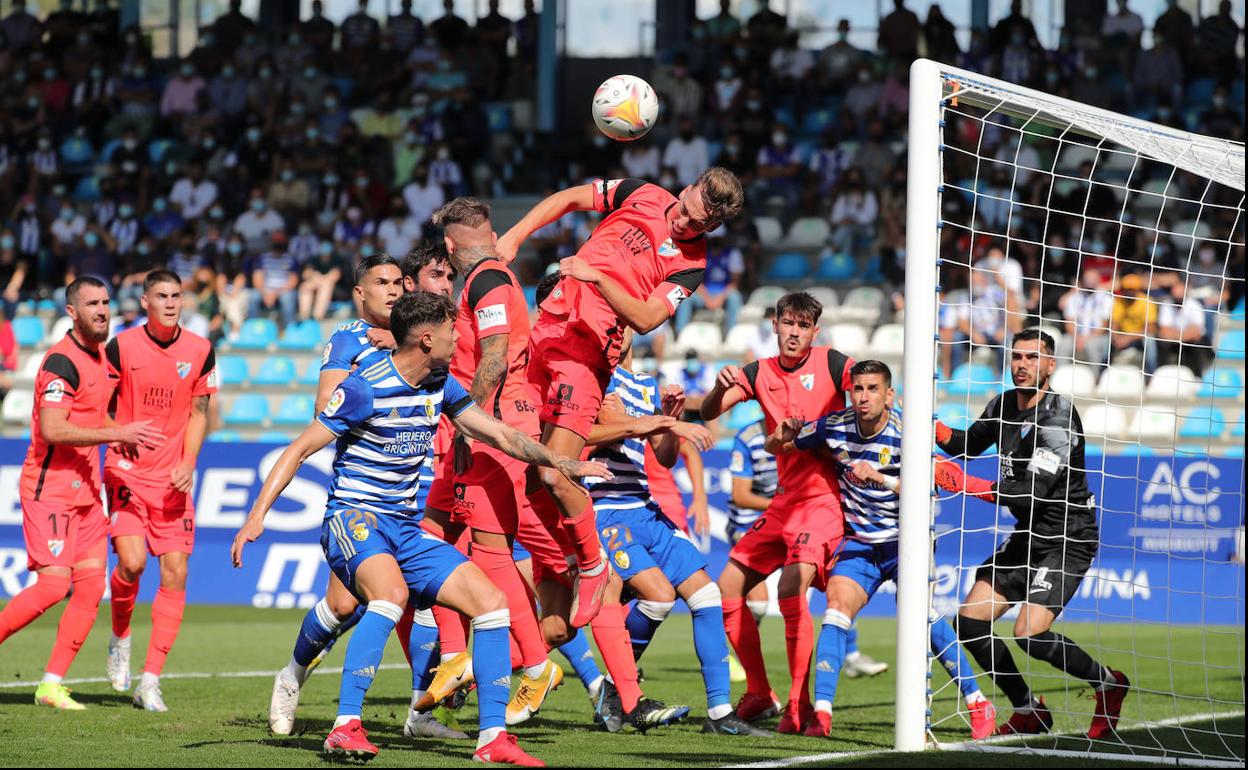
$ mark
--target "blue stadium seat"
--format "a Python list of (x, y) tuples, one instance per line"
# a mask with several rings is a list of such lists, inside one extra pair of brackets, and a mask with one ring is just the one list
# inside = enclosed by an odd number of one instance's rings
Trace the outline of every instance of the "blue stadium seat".
[(153, 139), (148, 146), (149, 161), (153, 164), (159, 164), (172, 145), (173, 141), (166, 139)]
[(318, 384), (321, 364), (321, 360), (318, 358), (310, 361), (297, 382), (301, 385), (310, 385), (314, 386)]
[(781, 123), (787, 128), (791, 130), (795, 128), (796, 124), (796, 120), (794, 111), (791, 107), (783, 106), (776, 106), (772, 112), (772, 121)]
[(726, 430), (734, 434), (749, 425), (763, 418), (762, 410), (756, 401), (751, 400), (736, 405), (729, 412), (725, 424)]
[(252, 380), (252, 384), (269, 386), (280, 385), (290, 385), (295, 382), (297, 375), (295, 363), (290, 357), (283, 355), (277, 355), (266, 358), (258, 368)]
[(292, 324), (287, 327), (278, 344), (279, 348), (285, 350), (306, 350), (320, 347), (323, 341), (319, 323), (313, 320), (307, 320)]
[(293, 438), (289, 433), (278, 431), (266, 431), (259, 434), (255, 440), (259, 443), (284, 444), (289, 444)]
[(350, 102), (350, 98), (356, 84), (354, 79), (349, 77), (337, 77), (333, 79), (333, 83), (339, 93), (341, 102), (345, 104)]
[(997, 389), (1002, 381), (1002, 377), (994, 372), (992, 368), (983, 364), (965, 363), (955, 368), (949, 381), (943, 383), (947, 393), (952, 396), (977, 396), (986, 394)]
[(972, 414), (965, 404), (947, 403), (940, 405), (937, 409), (937, 416), (940, 421), (952, 428), (965, 430), (978, 415)]
[(277, 324), (270, 318), (254, 318), (246, 320), (240, 331), (238, 340), (233, 343), (234, 349), (247, 350), (266, 350), (278, 341), (278, 331)]
[(491, 132), (506, 132), (511, 130), (512, 124), (512, 111), (510, 102), (490, 102), (482, 105), (486, 115), (488, 127)]
[(85, 203), (96, 202), (100, 197), (100, 191), (98, 179), (95, 175), (81, 177), (75, 185), (72, 197), (76, 202)]
[(857, 266), (855, 261), (850, 255), (842, 253), (835, 253), (822, 258), (816, 271), (815, 279), (823, 281), (845, 281), (854, 277), (857, 272)]
[(295, 425), (302, 426), (307, 424), (314, 416), (314, 396), (301, 393), (286, 396), (280, 403), (272, 419), (273, 425)]
[(1248, 298), (1241, 297), (1237, 304), (1230, 312), (1229, 316), (1231, 320), (1244, 322), (1248, 316)]
[(106, 143), (101, 150), (99, 156), (102, 162), (109, 162), (116, 149), (121, 146), (122, 141), (119, 137)]
[(1219, 338), (1216, 355), (1218, 359), (1229, 360), (1245, 360), (1245, 333), (1242, 329), (1223, 333)]
[(37, 304), (37, 312), (59, 313), (62, 312), (62, 308), (58, 306), (54, 300), (50, 299), (42, 299)]
[(537, 303), (536, 301), (537, 287), (535, 286), (524, 286), (523, 290), (527, 305), (531, 308), (536, 307)]
[(767, 270), (765, 277), (767, 281), (795, 281), (810, 277), (810, 266), (805, 256), (795, 253), (784, 253), (776, 256)]
[(1183, 420), (1178, 434), (1181, 438), (1202, 440), (1219, 439), (1225, 431), (1227, 420), (1222, 410), (1207, 406), (1201, 406), (1194, 410)]
[(34, 347), (48, 334), (43, 319), (36, 316), (18, 316), (12, 320), (13, 333), (19, 346), (24, 347)]
[(231, 430), (218, 430), (210, 434), (207, 439), (209, 442), (224, 443), (236, 443), (242, 440), (241, 434), (237, 431)]
[(1198, 78), (1190, 81), (1184, 88), (1184, 100), (1187, 107), (1203, 110), (1211, 104), (1214, 91), (1217, 83), (1214, 78)]
[(1244, 446), (1241, 444), (1229, 447), (1220, 452), (1221, 456), (1228, 458), (1244, 458)]
[(837, 113), (828, 109), (818, 109), (807, 112), (802, 123), (802, 133), (811, 136), (821, 136), (831, 127), (835, 125), (837, 120)]
[(1242, 372), (1238, 369), (1223, 366), (1206, 371), (1203, 376), (1201, 387), (1197, 394), (1197, 398), (1234, 398), (1243, 395), (1244, 383)]
[(243, 357), (235, 355), (222, 355), (217, 360), (217, 367), (218, 375), (222, 385), (244, 385), (250, 380), (250, 372), (246, 361)]
[(269, 406), (268, 399), (263, 395), (255, 393), (245, 393), (235, 397), (232, 403), (223, 416), (226, 425), (243, 425), (258, 424), (263, 422), (269, 417)]

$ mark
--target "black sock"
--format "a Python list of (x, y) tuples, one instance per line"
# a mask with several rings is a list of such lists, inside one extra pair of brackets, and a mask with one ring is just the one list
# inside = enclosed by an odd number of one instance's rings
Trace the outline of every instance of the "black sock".
[(965, 616), (958, 616), (955, 624), (958, 637), (962, 645), (1009, 699), (1015, 708), (1022, 708), (1031, 706), (1031, 692), (1004, 642), (992, 634), (992, 624), (988, 621), (972, 619)]
[(1028, 637), (1019, 637), (1018, 643), (1025, 653), (1034, 658), (1048, 663), (1071, 676), (1088, 682), (1094, 687), (1101, 686), (1105, 669), (1071, 640), (1050, 630)]

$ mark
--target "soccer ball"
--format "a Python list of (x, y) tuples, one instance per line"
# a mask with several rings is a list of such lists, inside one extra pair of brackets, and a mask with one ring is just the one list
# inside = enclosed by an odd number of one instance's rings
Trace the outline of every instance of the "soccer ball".
[(618, 141), (632, 141), (640, 138), (648, 132), (657, 119), (659, 108), (658, 98), (650, 84), (638, 77), (631, 75), (616, 75), (603, 82), (595, 92), (592, 103), (592, 114), (598, 128), (605, 136)]

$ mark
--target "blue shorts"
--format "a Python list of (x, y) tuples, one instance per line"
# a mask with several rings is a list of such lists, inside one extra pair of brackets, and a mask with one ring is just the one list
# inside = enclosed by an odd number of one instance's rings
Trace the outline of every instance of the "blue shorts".
[(658, 568), (675, 588), (699, 571), (707, 568), (706, 560), (696, 547), (662, 512), (652, 501), (643, 507), (628, 509), (599, 508), (595, 501), (597, 523), (601, 542), (608, 553), (613, 568), (625, 582), (647, 568)]
[(830, 577), (842, 576), (851, 579), (864, 589), (868, 597), (872, 597), (884, 582), (896, 579), (898, 562), (898, 541), (875, 544), (870, 544), (846, 538), (839, 549)]
[(517, 563), (527, 560), (531, 560), (533, 555), (517, 540), (513, 544), (513, 560)]
[(415, 518), (391, 516), (352, 509), (341, 509), (328, 512), (322, 524), (321, 544), (331, 570), (358, 599), (365, 600), (355, 589), (355, 572), (366, 558), (379, 554), (390, 555), (397, 561), (408, 587), (411, 601), (420, 609), (427, 609), (433, 605), (442, 586), (454, 570), (469, 560), (449, 544), (426, 533)]

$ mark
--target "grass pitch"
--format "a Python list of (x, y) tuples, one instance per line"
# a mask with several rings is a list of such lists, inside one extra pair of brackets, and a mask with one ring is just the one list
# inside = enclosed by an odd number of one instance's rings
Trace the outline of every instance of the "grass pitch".
[[(60, 713), (33, 705), (33, 683), (40, 677), (54, 637), (59, 607), (6, 642), (0, 652), (0, 733), (5, 747), (3, 765), (67, 767), (90, 766), (324, 766), (319, 749), (336, 713), (338, 676), (320, 671), (305, 686), (295, 736), (280, 738), (268, 734), (267, 711), (273, 672), (287, 660), (303, 611), (190, 606), (161, 687), (171, 712), (155, 715), (132, 708), (129, 694), (117, 694), (103, 681), (108, 631), (107, 605), (69, 675), (75, 697), (89, 707), (86, 712)], [(592, 729), (588, 699), (572, 673), (538, 716), (515, 731), (526, 749), (549, 764), (567, 766), (711, 766), (772, 762), (773, 766), (838, 764), (866, 767), (1052, 767), (1052, 757), (954, 752), (892, 755), (894, 684), (891, 671), (873, 679), (841, 680), (831, 740), (781, 736), (768, 740), (705, 735), (700, 732), (705, 703), (688, 615), (672, 615), (642, 660), (647, 695), (694, 707), (689, 723), (647, 734), (605, 734)], [(1029, 679), (1055, 712), (1057, 731), (1069, 737), (1036, 739), (1031, 746), (1078, 752), (1197, 754), (1244, 763), (1243, 630), (1070, 625), (1066, 630), (1077, 640), (1095, 641), (1108, 662), (1129, 672), (1135, 686), (1124, 711), (1121, 743), (1082, 740), (1093, 707), (1086, 687), (1032, 665)], [(401, 736), (411, 685), (397, 642), (387, 647), (386, 664), (365, 702), (365, 725), (382, 751), (374, 766), (467, 766), (474, 743), (407, 739)], [(945, 744), (967, 739), (965, 723), (955, 710), (961, 698), (939, 669), (934, 672), (933, 736)], [(770, 618), (764, 623), (763, 638), (773, 684), (783, 697), (787, 674), (780, 620)], [(869, 619), (859, 624), (862, 649), (881, 660), (893, 660), (894, 622)], [(135, 614), (134, 672), (137, 678), (149, 635), (149, 609), (141, 606)], [(1076, 756), (1055, 760), (1067, 766), (1114, 766), (1103, 758)], [(455, 717), (469, 732), (475, 728), (474, 697)], [(1009, 706), (981, 676), (981, 684), (1006, 718)], [(326, 669), (341, 665), (343, 644), (325, 662)], [(1026, 671), (1029, 660), (1015, 649), (1015, 657)]]

